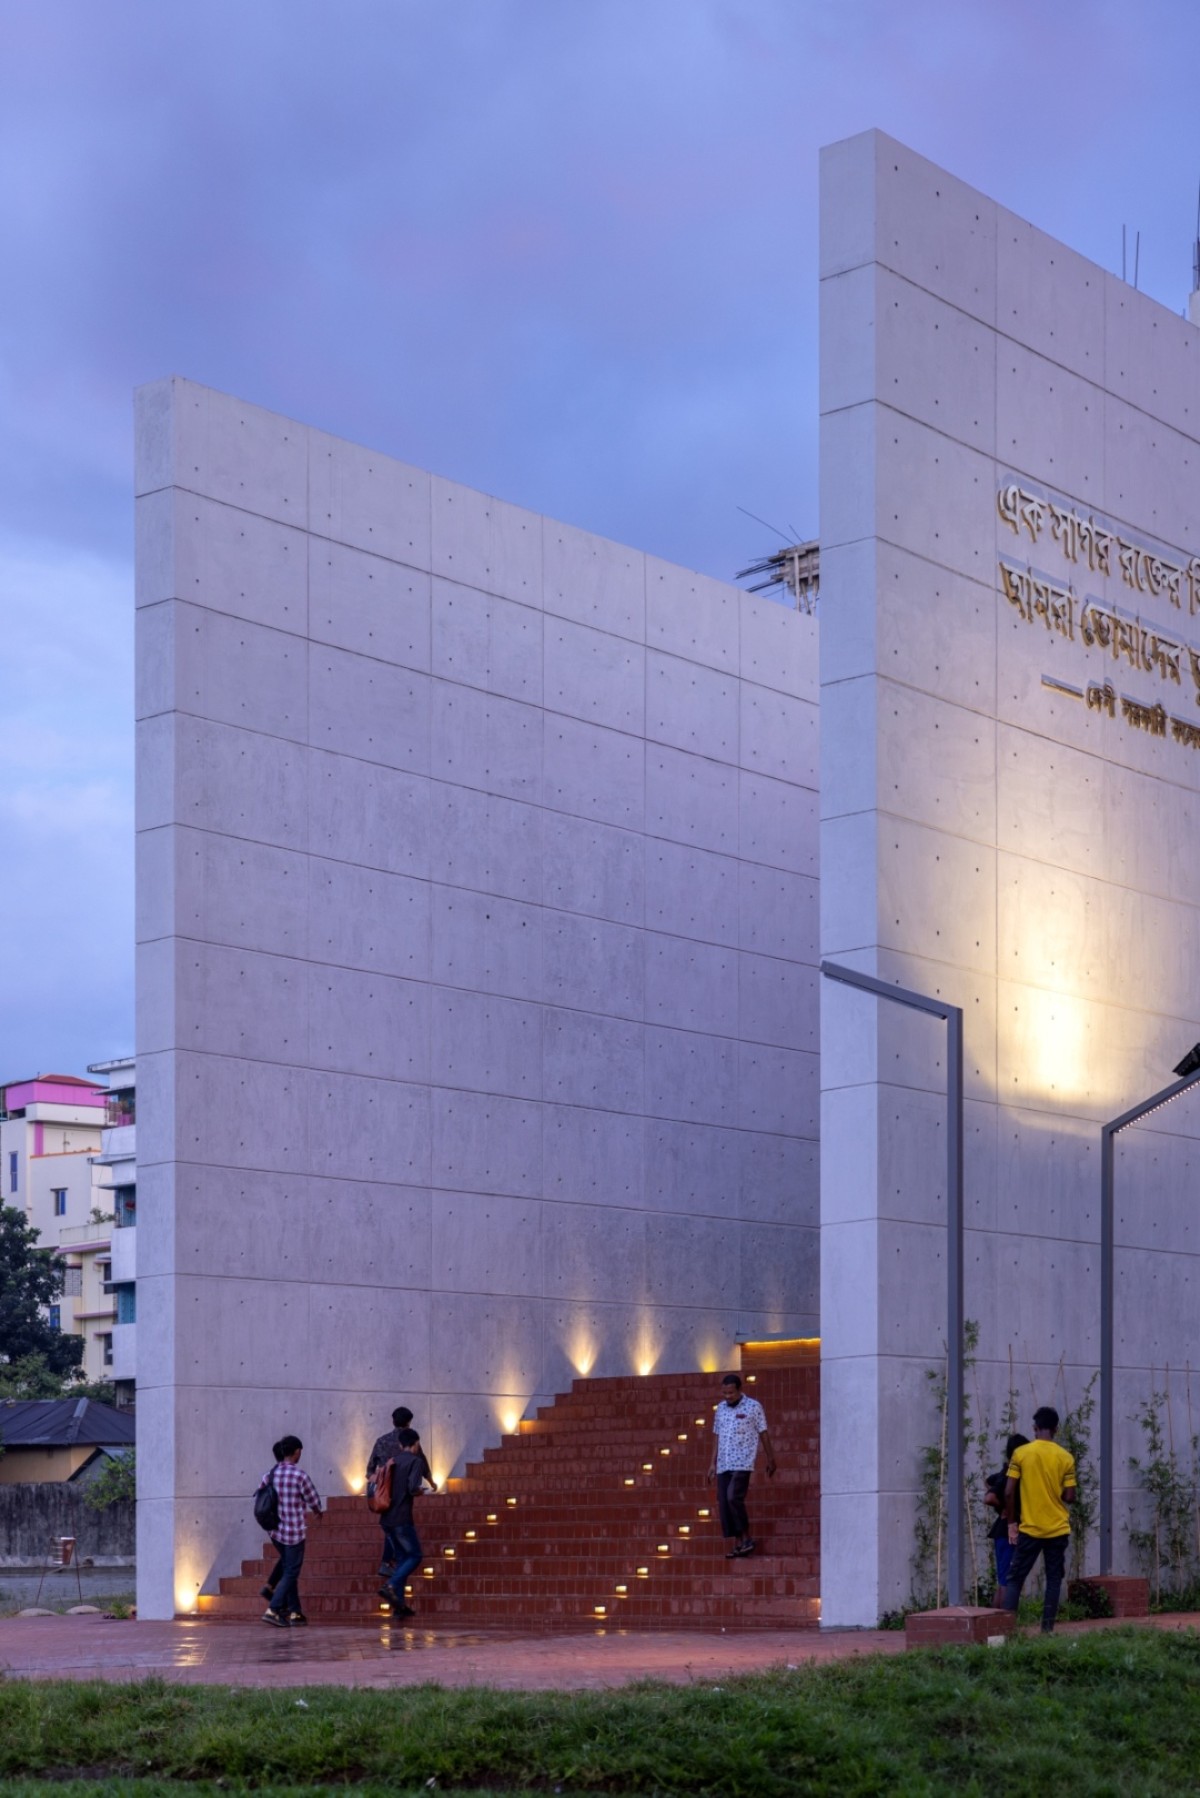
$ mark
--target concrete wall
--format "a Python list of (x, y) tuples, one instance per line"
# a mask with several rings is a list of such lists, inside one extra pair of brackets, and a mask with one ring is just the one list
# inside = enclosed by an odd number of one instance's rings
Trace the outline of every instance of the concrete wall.
[(6, 1484), (0, 1479), (0, 1565), (26, 1567), (40, 1563), (60, 1536), (75, 1536), (77, 1560), (107, 1565), (132, 1563), (135, 1545), (135, 1506), (131, 1500), (122, 1500), (100, 1511), (85, 1503), (85, 1487), (55, 1478), (37, 1483)]
[(447, 1472), (577, 1373), (720, 1367), (740, 1332), (815, 1333), (817, 1309), (816, 626), (793, 612), (179, 380), (142, 389), (137, 404), (139, 1296), (139, 1612), (169, 1615), (253, 1541), (248, 1500), (280, 1431), (299, 1432), (319, 1484), (348, 1491), (396, 1401), (414, 1408), (436, 1471)]
[[(1036, 1402), (1075, 1405), (1098, 1364), (1098, 1124), (1161, 1088), (1200, 1030), (1196, 840), (1200, 755), (1187, 732), (1200, 721), (1191, 651), (1200, 650), (1200, 623), (1186, 568), (1200, 548), (1200, 332), (880, 133), (829, 148), (822, 163), (821, 495), (822, 949), (825, 954), (959, 1003), (966, 1011), (967, 1314), (981, 1325), (979, 1394), (996, 1421), (1012, 1365), (1024, 1426)], [(917, 1449), (936, 1437), (924, 1371), (942, 1357), (945, 1313), (942, 1027), (830, 987), (822, 1011), (823, 1618), (865, 1624), (908, 1594)], [(1197, 1356), (1199, 1101), (1189, 1096), (1122, 1140), (1117, 1170), (1117, 1463), (1123, 1482), (1137, 1436), (1129, 1416), (1171, 1365), (1177, 1439), (1187, 1435), (1182, 1367)], [(1011, 525), (1009, 486), (1041, 502)], [(1072, 515), (1110, 536), (1081, 543)]]

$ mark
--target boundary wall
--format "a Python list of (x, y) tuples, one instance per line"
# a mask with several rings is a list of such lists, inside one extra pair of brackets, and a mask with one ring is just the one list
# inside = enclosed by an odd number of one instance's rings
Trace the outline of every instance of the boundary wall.
[(139, 1614), (185, 1611), (255, 1544), (249, 1497), (281, 1432), (296, 1431), (320, 1488), (353, 1491), (371, 1442), (401, 1399), (415, 1411), (436, 1472), (445, 1476), (578, 1374), (719, 1369), (741, 1335), (815, 1335), (817, 1315), (817, 682), (815, 622), (797, 613), (176, 378), (137, 395), (139, 1303)]
[[(821, 948), (825, 955), (964, 1007), (966, 1080), (966, 1314), (980, 1329), (970, 1396), (997, 1428), (1011, 1386), (1025, 1433), (1035, 1404), (1078, 1407), (1099, 1361), (1099, 1124), (1161, 1088), (1200, 1030), (1197, 852), (1200, 778), (1200, 331), (884, 135), (870, 131), (823, 152), (821, 216)], [(945, 1335), (944, 1071), (941, 1027), (828, 984), (821, 1005), (822, 1591), (825, 1623), (870, 1625), (909, 1594), (919, 1448), (939, 1439), (927, 1371), (942, 1364)], [(1116, 1469), (1123, 1486), (1140, 1440), (1133, 1417), (1170, 1371), (1177, 1441), (1194, 1428), (1183, 1371), (1197, 1359), (1199, 1100), (1190, 1095), (1117, 1140)]]

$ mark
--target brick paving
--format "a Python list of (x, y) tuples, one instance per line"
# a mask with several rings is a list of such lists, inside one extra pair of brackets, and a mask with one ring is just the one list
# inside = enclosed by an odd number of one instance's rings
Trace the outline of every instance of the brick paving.
[[(157, 1676), (174, 1683), (265, 1688), (344, 1686), (381, 1689), (427, 1683), (523, 1690), (605, 1689), (648, 1678), (679, 1684), (716, 1682), (725, 1677), (783, 1667), (797, 1667), (862, 1655), (905, 1652), (902, 1632), (787, 1630), (723, 1633), (716, 1630), (663, 1632), (603, 1630), (540, 1637), (493, 1632), (437, 1632), (381, 1624), (377, 1629), (313, 1626), (287, 1634), (249, 1623), (212, 1621), (122, 1622), (83, 1616), (0, 1619), (0, 1672), (10, 1677), (134, 1680)], [(1200, 1615), (1155, 1616), (1136, 1626), (1172, 1630), (1200, 1628)], [(1060, 1625), (1063, 1636), (1122, 1625), (1115, 1621)]]
[(600, 1630), (539, 1636), (501, 1632), (436, 1632), (384, 1623), (373, 1629), (314, 1625), (285, 1634), (260, 1624), (205, 1619), (164, 1622), (115, 1622), (97, 1616), (0, 1619), (0, 1667), (9, 1677), (132, 1680), (154, 1676), (178, 1683), (273, 1687), (324, 1685), (380, 1688), (433, 1682), (448, 1686), (484, 1685), (508, 1689), (602, 1689), (649, 1677), (679, 1684), (860, 1653), (903, 1651), (905, 1638), (898, 1632), (829, 1632), (787, 1630), (722, 1633), (718, 1630), (665, 1632)]

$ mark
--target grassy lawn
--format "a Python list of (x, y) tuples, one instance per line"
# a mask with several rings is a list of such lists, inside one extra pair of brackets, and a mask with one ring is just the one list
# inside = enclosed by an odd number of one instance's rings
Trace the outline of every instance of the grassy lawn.
[(351, 1786), (359, 1793), (454, 1791), (719, 1795), (723, 1798), (784, 1794), (1072, 1793), (1146, 1795), (1200, 1790), (1200, 1634), (1130, 1630), (977, 1649), (874, 1658), (682, 1688), (647, 1684), (609, 1693), (531, 1694), (416, 1686), (387, 1693), (320, 1688), (274, 1692), (144, 1685), (0, 1682), (0, 1778), (5, 1798), (53, 1790), (65, 1798), (221, 1793), (245, 1789), (294, 1795)]

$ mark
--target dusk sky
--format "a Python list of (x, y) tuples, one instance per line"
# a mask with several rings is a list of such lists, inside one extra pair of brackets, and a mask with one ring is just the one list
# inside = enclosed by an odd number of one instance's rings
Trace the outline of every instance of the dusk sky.
[(0, 746), (4, 974), (0, 1012), (0, 1081), (117, 1056), (133, 1047), (131, 390), (141, 382), (178, 372), (470, 484), (726, 579), (779, 541), (737, 508), (803, 536), (817, 535), (817, 150), (871, 125), (883, 128), (1110, 269), (1120, 270), (1122, 223), (1141, 232), (1140, 286), (1177, 312), (1187, 300), (1200, 173), (1200, 7), (1192, 0), (908, 0), (273, 0), (0, 0), (0, 164), (5, 202), (0, 309), (0, 587), (5, 667)]

